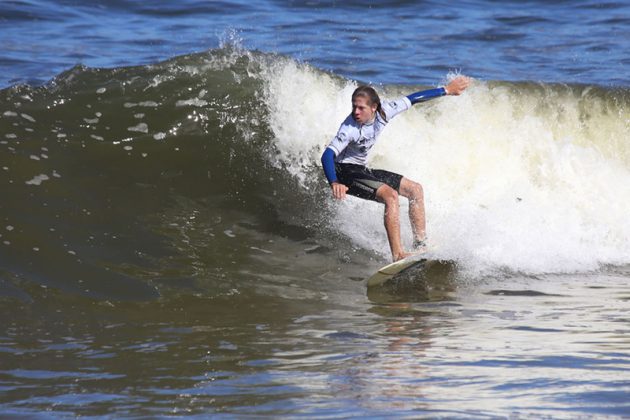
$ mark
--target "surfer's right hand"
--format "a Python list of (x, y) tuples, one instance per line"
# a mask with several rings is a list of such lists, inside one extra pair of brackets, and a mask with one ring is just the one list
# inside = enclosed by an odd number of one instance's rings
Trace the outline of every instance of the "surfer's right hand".
[(339, 199), (343, 199), (345, 198), (348, 187), (343, 184), (337, 182), (333, 182), (331, 185), (332, 190), (334, 198)]

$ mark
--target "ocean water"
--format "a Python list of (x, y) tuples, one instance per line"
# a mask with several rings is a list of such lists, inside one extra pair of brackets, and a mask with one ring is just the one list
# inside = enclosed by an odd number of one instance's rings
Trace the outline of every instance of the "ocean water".
[[(0, 2), (0, 415), (7, 417), (215, 417), (624, 418), (630, 416), (630, 86), (630, 4), (626, 2), (406, 2), (167, 2), (95, 1), (88, 4), (59, 0)], [(426, 272), (412, 271), (381, 288), (366, 288), (365, 279), (389, 259), (380, 205), (352, 198), (334, 203), (319, 164), (321, 152), (349, 111), (350, 94), (358, 83), (372, 83), (386, 99), (438, 85), (461, 73), (475, 80), (461, 97), (444, 97), (417, 106), (393, 120), (372, 152), (370, 165), (399, 172), (424, 184), (430, 255), (446, 262)], [(410, 245), (410, 226), (403, 220), (404, 242)]]

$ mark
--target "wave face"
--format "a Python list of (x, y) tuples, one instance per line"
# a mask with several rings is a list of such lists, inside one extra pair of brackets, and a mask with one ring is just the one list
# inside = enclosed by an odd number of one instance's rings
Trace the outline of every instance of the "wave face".
[[(351, 198), (340, 203), (333, 203), (318, 162), (321, 152), (349, 111), (349, 97), (357, 83), (281, 56), (248, 51), (228, 46), (204, 53), (178, 57), (156, 65), (110, 69), (72, 68), (41, 88), (22, 85), (0, 91), (0, 183), (4, 198), (0, 204), (0, 271), (2, 294), (28, 299), (47, 286), (102, 299), (148, 299), (170, 290), (208, 290), (228, 294), (255, 284), (261, 291), (260, 279), (320, 276), (323, 268), (352, 260), (367, 261), (378, 255), (388, 258), (380, 205)], [(454, 260), (471, 273), (505, 270), (532, 273), (584, 271), (630, 263), (630, 143), (630, 92), (597, 87), (477, 81), (464, 96), (443, 98), (418, 106), (393, 120), (371, 155), (372, 166), (393, 170), (424, 184), (430, 243), (438, 257)], [(395, 97), (427, 86), (380, 86), (381, 97)], [(274, 287), (269, 286), (268, 293), (290, 293)], [(404, 223), (403, 235), (410, 240), (410, 227)]]

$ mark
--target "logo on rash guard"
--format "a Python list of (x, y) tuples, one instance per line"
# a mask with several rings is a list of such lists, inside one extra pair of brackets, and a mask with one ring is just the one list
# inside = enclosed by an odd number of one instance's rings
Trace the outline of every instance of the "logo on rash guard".
[(371, 149), (372, 144), (371, 141), (373, 140), (365, 137), (361, 137), (357, 142), (358, 148), (360, 150), (364, 153), (365, 153)]

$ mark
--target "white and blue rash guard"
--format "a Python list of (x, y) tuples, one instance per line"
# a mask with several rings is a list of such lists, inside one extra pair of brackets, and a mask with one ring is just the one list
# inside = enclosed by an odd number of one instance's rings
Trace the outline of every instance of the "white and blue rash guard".
[(376, 142), (377, 138), (391, 119), (400, 113), (407, 110), (414, 104), (446, 95), (446, 91), (443, 87), (417, 92), (393, 101), (385, 101), (380, 105), (386, 116), (386, 120), (377, 112), (373, 121), (367, 124), (361, 124), (355, 121), (351, 113), (342, 123), (336, 135), (331, 141), (324, 152), (321, 159), (325, 174), (329, 183), (337, 182), (335, 163), (348, 163), (366, 166), (369, 152)]

